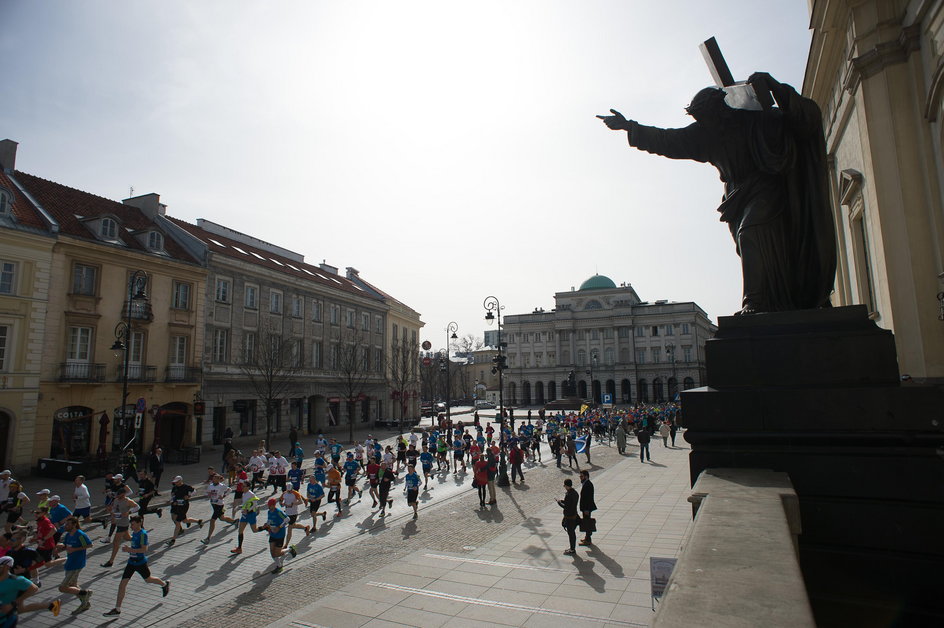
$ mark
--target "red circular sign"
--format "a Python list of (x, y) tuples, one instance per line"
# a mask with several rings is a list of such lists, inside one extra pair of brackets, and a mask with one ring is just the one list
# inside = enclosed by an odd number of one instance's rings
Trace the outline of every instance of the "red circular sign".
[(427, 367), (431, 366), (432, 362), (432, 359), (428, 357), (424, 357), (422, 361), (423, 365)]

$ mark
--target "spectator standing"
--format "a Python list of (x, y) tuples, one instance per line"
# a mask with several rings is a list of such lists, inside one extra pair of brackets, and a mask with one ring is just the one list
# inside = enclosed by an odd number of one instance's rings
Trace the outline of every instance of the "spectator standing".
[(569, 546), (563, 553), (566, 555), (572, 555), (576, 553), (576, 528), (578, 524), (578, 505), (579, 497), (577, 492), (573, 488), (571, 479), (568, 478), (564, 480), (565, 497), (557, 502), (563, 508), (563, 513), (562, 526), (568, 534)]
[(581, 486), (579, 501), (579, 509), (582, 515), (580, 526), (585, 535), (579, 544), (583, 546), (588, 546), (592, 545), (592, 532), (595, 531), (595, 521), (591, 516), (592, 512), (597, 509), (594, 499), (594, 486), (590, 480), (588, 470), (584, 470), (580, 472)]
[(163, 450), (158, 446), (150, 457), (148, 464), (148, 468), (153, 479), (155, 491), (155, 495), (160, 495), (159, 490), (160, 480), (165, 468), (165, 462)]
[(651, 461), (649, 446), (651, 438), (650, 433), (647, 427), (642, 426), (635, 430), (635, 434), (640, 446), (640, 461), (644, 462), (647, 460)]

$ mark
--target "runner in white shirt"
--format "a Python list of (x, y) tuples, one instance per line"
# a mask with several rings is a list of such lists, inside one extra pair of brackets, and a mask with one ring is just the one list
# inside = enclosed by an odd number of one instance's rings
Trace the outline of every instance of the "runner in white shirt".
[(356, 461), (360, 466), (363, 469), (365, 465), (364, 460), (364, 454), (365, 450), (362, 444), (356, 443), (354, 451)]
[(12, 480), (12, 472), (9, 470), (3, 470), (0, 474), (0, 503), (5, 502), (9, 496), (9, 487)]
[(208, 545), (211, 537), (215, 529), (215, 523), (218, 519), (234, 525), (238, 523), (235, 519), (224, 515), (224, 498), (230, 491), (229, 487), (223, 484), (223, 478), (221, 474), (215, 474), (212, 481), (206, 488), (205, 491), (212, 508), (212, 515), (210, 519), (208, 534), (206, 538), (200, 541), (204, 545)]
[(258, 485), (263, 485), (263, 477), (264, 471), (267, 465), (267, 461), (260, 450), (255, 450), (249, 461), (249, 467), (252, 474), (251, 489), (255, 490)]
[(268, 461), (269, 482), (273, 487), (273, 495), (280, 489), (284, 491), (286, 486), (286, 475), (290, 465), (287, 459), (283, 457), (279, 451), (275, 451)]
[(299, 529), (304, 530), (306, 537), (310, 532), (310, 527), (302, 524), (296, 523), (298, 516), (299, 508), (303, 506), (306, 499), (290, 486), (287, 488), (283, 488), (283, 492), (279, 500), (284, 509), (285, 514), (289, 517), (289, 522), (284, 547), (289, 547), (293, 529)]
[(409, 443), (415, 447), (413, 448), (415, 448), (418, 441), (418, 436), (415, 431), (411, 431), (410, 435), (409, 436)]
[(83, 523), (87, 524), (93, 522), (90, 516), (91, 508), (91, 498), (89, 489), (84, 483), (84, 476), (79, 475), (74, 480), (75, 487), (73, 495), (74, 499), (74, 506), (73, 513), (77, 518), (81, 518)]

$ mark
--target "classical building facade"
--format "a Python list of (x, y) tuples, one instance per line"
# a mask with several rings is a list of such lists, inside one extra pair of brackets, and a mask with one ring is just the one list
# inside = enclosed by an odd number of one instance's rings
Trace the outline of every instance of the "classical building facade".
[[(352, 419), (355, 425), (369, 424), (392, 410), (385, 372), (387, 341), (393, 331), (387, 332), (388, 320), (412, 320), (414, 341), (419, 318), (398, 311), (392, 318), (388, 316), (391, 306), (381, 293), (338, 273), (336, 266), (306, 264), (304, 256), (204, 219), (192, 224), (173, 218), (174, 225), (192, 238), (188, 245), (196, 255), (205, 255), (208, 272), (206, 287), (206, 341), (203, 351), (203, 392), (211, 418), (204, 426), (204, 439), (220, 444), (227, 427), (237, 436), (287, 434), (292, 427), (314, 433), (324, 431), (343, 432)], [(403, 333), (409, 335), (409, 326), (403, 326)], [(271, 407), (266, 414), (266, 398)]]
[(608, 277), (596, 275), (583, 282), (579, 289), (555, 294), (555, 308), (550, 311), (536, 310), (530, 314), (508, 315), (503, 318), (502, 341), (506, 343), (508, 367), (504, 373), (505, 401), (513, 405), (539, 405), (571, 395), (601, 403), (605, 394), (616, 404), (663, 401), (675, 398), (677, 391), (702, 385), (704, 378), (704, 343), (716, 330), (702, 309), (693, 302), (642, 302), (631, 285), (625, 284), (618, 286)]
[(920, 0), (810, 0), (812, 42), (802, 91), (822, 107), (839, 250), (834, 305), (866, 304), (877, 324), (894, 332), (901, 372), (918, 381), (944, 382), (944, 142), (944, 2)]
[(202, 286), (207, 282), (204, 266), (174, 239), (162, 219), (163, 208), (154, 194), (116, 202), (15, 170), (15, 151), (4, 151), (5, 183), (16, 187), (16, 217), (24, 217), (29, 209), (37, 219), (33, 228), (52, 240), (49, 259), (21, 254), (25, 240), (21, 233), (17, 288), (25, 296), (30, 290), (37, 296), (39, 308), (21, 309), (19, 322), (12, 329), (14, 346), (25, 347), (32, 371), (39, 350), (38, 395), (34, 405), (24, 398), (12, 437), (18, 463), (33, 465), (39, 460), (83, 460), (100, 457), (128, 446), (141, 450), (158, 443), (171, 451), (198, 444), (198, 421), (193, 408), (200, 389), (199, 357), (203, 340)]

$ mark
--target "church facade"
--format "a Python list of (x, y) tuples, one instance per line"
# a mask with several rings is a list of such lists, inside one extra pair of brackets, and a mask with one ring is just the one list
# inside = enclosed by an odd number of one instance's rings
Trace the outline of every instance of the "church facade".
[(703, 385), (705, 369), (704, 343), (716, 330), (705, 312), (694, 302), (642, 301), (629, 283), (618, 285), (607, 276), (593, 275), (577, 289), (555, 294), (555, 307), (551, 311), (537, 310), (529, 314), (508, 315), (504, 317), (502, 335), (508, 362), (504, 377), (506, 402), (515, 405), (541, 405), (570, 395), (598, 403), (612, 402), (617, 405), (673, 401), (679, 391)]

